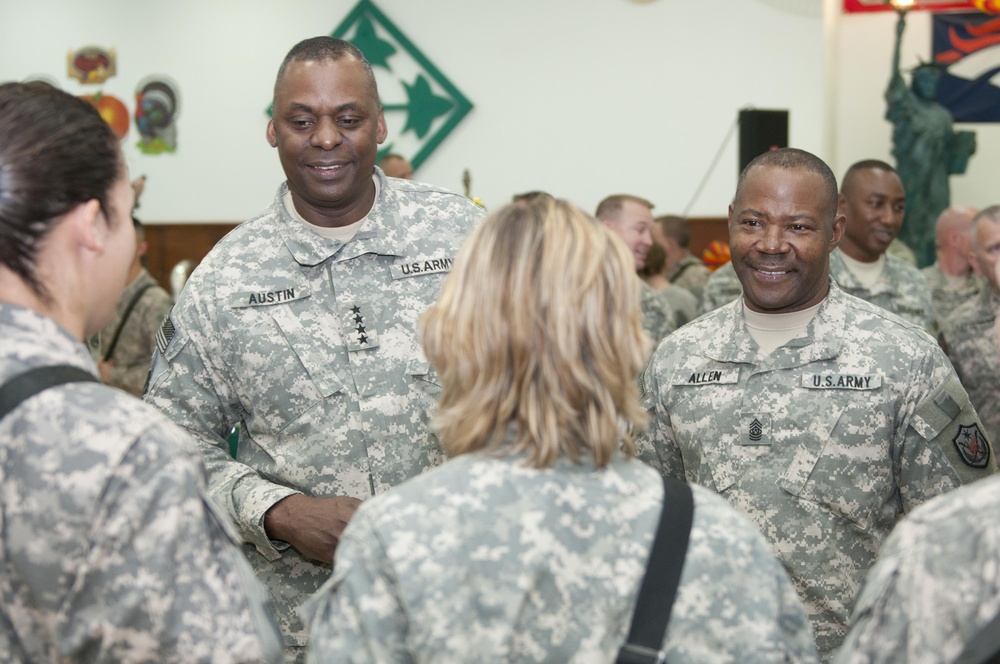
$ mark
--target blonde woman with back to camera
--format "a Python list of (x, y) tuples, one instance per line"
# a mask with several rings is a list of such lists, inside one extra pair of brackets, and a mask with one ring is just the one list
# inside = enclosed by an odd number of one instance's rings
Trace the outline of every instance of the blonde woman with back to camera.
[[(547, 196), (507, 206), (486, 220), (468, 239), (443, 287), (441, 298), (421, 319), (424, 350), (439, 374), (442, 391), (434, 424), (452, 460), (363, 504), (349, 524), (338, 547), (332, 577), (307, 606), (310, 621), (309, 662), (611, 662), (625, 641), (665, 496), (658, 472), (633, 459), (632, 427), (644, 426), (648, 417), (639, 405), (636, 379), (646, 360), (650, 343), (642, 330), (633, 258), (622, 242), (573, 205)], [(693, 524), (677, 597), (662, 648), (670, 662), (813, 662), (816, 656), (804, 612), (787, 577), (759, 533), (720, 498), (693, 485)]]

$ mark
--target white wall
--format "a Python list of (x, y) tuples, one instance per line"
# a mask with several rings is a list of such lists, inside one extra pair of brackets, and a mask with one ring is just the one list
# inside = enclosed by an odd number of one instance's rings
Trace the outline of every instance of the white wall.
[[(797, 0), (659, 0), (643, 3), (627, 0), (434, 0), (376, 0), (377, 4), (476, 106), (417, 173), (419, 178), (461, 191), (461, 171), (470, 168), (474, 193), (492, 207), (506, 202), (514, 192), (542, 188), (591, 210), (606, 193), (630, 192), (653, 199), (659, 212), (680, 212), (686, 207), (742, 106), (789, 109), (792, 144), (818, 152), (823, 145), (822, 23), (818, 12), (781, 9)], [(139, 155), (134, 130), (125, 143), (132, 173), (150, 176), (140, 212), (145, 221), (235, 221), (247, 218), (269, 203), (282, 174), (276, 156), (264, 141), (265, 114), (276, 69), (287, 49), (302, 37), (331, 33), (355, 4), (353, 0), (175, 0), (166, 3), (149, 0), (0, 0), (0, 81), (46, 74), (72, 93), (90, 92), (66, 76), (66, 52), (91, 44), (118, 50), (118, 75), (102, 87), (131, 105), (136, 84), (149, 74), (166, 74), (180, 85), (179, 151), (172, 157)], [(722, 215), (735, 186), (738, 140), (734, 135), (691, 215)]]
[[(890, 160), (890, 126), (883, 118), (895, 19), (892, 13), (842, 15), (829, 9), (841, 0), (827, 0), (825, 28), (819, 0), (587, 0), (434, 0), (375, 0), (378, 5), (476, 106), (418, 172), (418, 178), (460, 190), (463, 169), (471, 169), (474, 193), (492, 207), (506, 202), (513, 193), (541, 187), (591, 210), (606, 193), (632, 192), (652, 199), (661, 213), (685, 210), (742, 106), (790, 109), (790, 143), (824, 156), (839, 176), (856, 159), (874, 157)], [(268, 204), (282, 175), (276, 156), (264, 140), (265, 114), (276, 69), (287, 49), (302, 37), (331, 33), (355, 4), (354, 0), (175, 0), (167, 4), (150, 0), (38, 0), (0, 0), (0, 81), (47, 75), (73, 93), (91, 92), (66, 76), (66, 51), (93, 44), (118, 50), (118, 73), (102, 87), (131, 104), (136, 83), (150, 74), (164, 74), (178, 81), (182, 98), (177, 155), (150, 157), (137, 153), (134, 130), (125, 143), (132, 173), (150, 176), (141, 212), (146, 221), (239, 221)], [(979, 148), (965, 176), (952, 178), (953, 201), (981, 206), (998, 201), (991, 177), (1000, 145), (1000, 126), (969, 125), (978, 132)], [(722, 215), (735, 186), (738, 139), (734, 134), (690, 215)], [(930, 14), (911, 13), (903, 49), (904, 68), (930, 56)]]

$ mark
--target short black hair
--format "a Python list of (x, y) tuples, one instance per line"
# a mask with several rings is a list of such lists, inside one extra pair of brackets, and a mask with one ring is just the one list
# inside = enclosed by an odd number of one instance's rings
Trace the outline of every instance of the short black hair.
[(369, 91), (377, 106), (381, 108), (376, 80), (371, 65), (361, 50), (349, 42), (341, 39), (327, 36), (319, 36), (302, 40), (290, 49), (280, 66), (275, 80), (274, 93), (276, 98), (278, 88), (286, 72), (288, 65), (293, 62), (315, 62), (336, 61), (346, 58), (353, 58), (362, 63), (367, 78)]
[(752, 170), (758, 167), (773, 167), (788, 170), (799, 170), (817, 174), (822, 177), (827, 196), (827, 211), (832, 221), (836, 215), (838, 204), (838, 190), (836, 178), (829, 166), (821, 159), (812, 153), (796, 148), (782, 148), (765, 152), (753, 160), (744, 168), (739, 177), (734, 201), (738, 200), (748, 174)]

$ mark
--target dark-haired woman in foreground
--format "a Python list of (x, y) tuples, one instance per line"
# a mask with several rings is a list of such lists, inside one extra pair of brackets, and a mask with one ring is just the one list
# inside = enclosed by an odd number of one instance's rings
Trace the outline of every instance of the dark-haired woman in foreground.
[(64, 364), (83, 371), (77, 381), (54, 386), (18, 402), (0, 422), (0, 659), (6, 662), (281, 662), (281, 639), (263, 593), (226, 526), (206, 500), (201, 462), (183, 433), (152, 408), (126, 393), (97, 382), (97, 368), (82, 340), (102, 329), (123, 289), (136, 244), (131, 216), (133, 196), (117, 139), (94, 107), (46, 84), (0, 84), (0, 340), (0, 384), (33, 369)]

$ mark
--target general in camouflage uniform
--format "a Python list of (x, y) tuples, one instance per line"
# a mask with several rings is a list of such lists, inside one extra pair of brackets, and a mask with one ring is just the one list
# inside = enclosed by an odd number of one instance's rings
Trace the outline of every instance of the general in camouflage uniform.
[(933, 313), (936, 324), (936, 329), (941, 330), (944, 322), (956, 308), (969, 300), (973, 299), (980, 293), (984, 286), (984, 281), (982, 277), (972, 272), (963, 278), (952, 281), (942, 273), (939, 264), (935, 263), (922, 269), (921, 273), (924, 277), (931, 292)]
[[(3, 493), (0, 539), (0, 562), (4, 570), (0, 587), (0, 652), (5, 662), (80, 661), (109, 662), (281, 662), (281, 638), (265, 594), (243, 556), (224, 515), (217, 514), (204, 489), (204, 469), (187, 436), (161, 414), (136, 399), (99, 383), (76, 383), (52, 388), (24, 402), (0, 422), (0, 487)], [(67, 363), (98, 375), (88, 349), (53, 321), (22, 307), (0, 303), (0, 335), (4, 340), (0, 369), (0, 383), (36, 367)]]
[[(361, 52), (343, 40), (319, 37), (302, 41), (290, 51), (279, 71), (268, 141), (276, 148), (287, 178), (266, 210), (229, 233), (194, 271), (164, 327), (146, 398), (198, 438), (208, 467), (210, 490), (237, 525), (251, 563), (271, 592), (291, 657), (301, 658), (306, 635), (295, 609), (328, 578), (337, 538), (358, 503), (444, 461), (440, 441), (425, 426), (439, 388), (416, 339), (416, 320), (435, 299), (462, 241), (482, 216), (482, 209), (464, 197), (433, 186), (387, 177), (374, 166), (376, 151), (386, 132), (373, 75)], [(240, 425), (237, 459), (231, 458), (225, 438), (234, 425)]]
[[(718, 492), (759, 526), (787, 570), (805, 602), (821, 656), (828, 658), (846, 633), (848, 614), (865, 573), (898, 516), (931, 497), (993, 472), (994, 461), (979, 419), (944, 353), (922, 330), (876, 306), (844, 293), (828, 276), (827, 258), (842, 231), (842, 219), (835, 211), (835, 179), (823, 163), (808, 153), (789, 149), (766, 153), (744, 170), (730, 215), (734, 267), (746, 287), (744, 297), (675, 332), (656, 350), (643, 377), (644, 401), (654, 420), (648, 432), (640, 436), (640, 457), (670, 476), (694, 481)], [(744, 321), (744, 303), (779, 314), (816, 309), (801, 331), (771, 352), (765, 354)], [(824, 182), (830, 192), (822, 198)]]
[(105, 382), (138, 396), (142, 395), (148, 374), (155, 345), (156, 334), (172, 306), (172, 298), (153, 278), (146, 269), (140, 268), (138, 274), (126, 287), (111, 319), (99, 335), (98, 342), (94, 350), (98, 359), (103, 360), (111, 349), (110, 362), (105, 378)]
[[(370, 497), (444, 461), (439, 442), (425, 424), (437, 394), (436, 379), (416, 341), (416, 320), (436, 296), (461, 242), (481, 214), (481, 209), (462, 196), (415, 182), (385, 178), (379, 170), (380, 197), (355, 238), (347, 243), (322, 238), (290, 215), (282, 201), (288, 185), (282, 185), (271, 207), (225, 236), (194, 272), (170, 316), (168, 334), (156, 355), (147, 399), (200, 439), (208, 468), (212, 494), (226, 509), (244, 539), (249, 560), (273, 593), (287, 640), (293, 645), (304, 645), (305, 634), (294, 609), (329, 576), (329, 567), (309, 560), (286, 544), (270, 540), (263, 529), (263, 514), (288, 495)], [(230, 458), (225, 437), (235, 423), (241, 424), (238, 459)]]
[(869, 288), (864, 286), (845, 264), (841, 250), (837, 249), (830, 255), (830, 274), (843, 291), (879, 306), (931, 332), (935, 330), (931, 292), (924, 277), (915, 266), (889, 253), (884, 254), (885, 264), (882, 274), (874, 286)]
[(886, 664), (894, 662), (913, 664), (937, 664), (956, 661), (966, 643), (1000, 611), (1000, 576), (996, 573), (1000, 556), (1000, 478), (991, 478), (934, 499), (918, 508), (896, 527), (881, 550), (878, 561), (870, 571), (855, 606), (850, 631), (835, 660), (837, 664)]
[[(466, 454), (365, 504), (357, 512), (340, 543), (333, 577), (311, 602), (310, 662), (612, 662), (625, 639), (663, 502), (663, 487), (654, 470), (636, 461), (618, 458), (602, 470), (561, 458), (549, 469), (528, 468), (523, 457), (495, 458), (481, 454)], [(694, 514), (689, 546), (663, 649), (669, 662), (815, 662), (816, 654), (803, 608), (785, 573), (756, 529), (710, 492), (694, 485)]]

